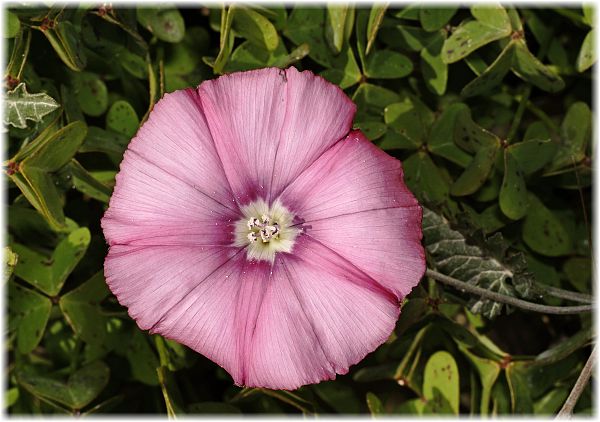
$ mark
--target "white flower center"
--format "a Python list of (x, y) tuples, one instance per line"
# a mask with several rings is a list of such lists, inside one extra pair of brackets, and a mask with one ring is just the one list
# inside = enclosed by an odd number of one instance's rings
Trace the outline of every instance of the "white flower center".
[(235, 230), (235, 246), (246, 247), (248, 260), (263, 260), (274, 262), (276, 252), (291, 252), (296, 237), (302, 230), (293, 226), (294, 215), (277, 200), (270, 207), (264, 200), (260, 199), (242, 207), (243, 218), (236, 223)]

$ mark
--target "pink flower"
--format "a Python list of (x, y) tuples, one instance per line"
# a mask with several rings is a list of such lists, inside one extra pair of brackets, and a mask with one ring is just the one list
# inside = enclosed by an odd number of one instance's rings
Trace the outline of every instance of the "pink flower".
[(309, 72), (271, 68), (228, 75), (202, 83), (197, 89), (185, 89), (164, 96), (129, 145), (116, 179), (116, 187), (101, 224), (110, 249), (104, 265), (109, 287), (140, 328), (176, 340), (215, 361), (229, 372), (237, 385), (287, 389), (336, 377), (384, 342), (394, 329), (401, 301), (419, 281), (425, 270), (424, 253), (421, 243), (421, 208), (403, 182), (401, 163), (372, 145), (360, 131), (350, 131), (356, 107), (337, 86)]

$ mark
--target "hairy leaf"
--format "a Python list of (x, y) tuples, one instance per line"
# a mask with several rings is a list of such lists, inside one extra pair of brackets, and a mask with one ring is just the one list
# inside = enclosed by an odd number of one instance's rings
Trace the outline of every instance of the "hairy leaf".
[(61, 106), (51, 97), (45, 93), (38, 93), (34, 94), (28, 93), (25, 83), (20, 83), (16, 88), (6, 93), (5, 102), (5, 109), (4, 123), (19, 128), (27, 128), (27, 119), (36, 122), (40, 122), (43, 117)]

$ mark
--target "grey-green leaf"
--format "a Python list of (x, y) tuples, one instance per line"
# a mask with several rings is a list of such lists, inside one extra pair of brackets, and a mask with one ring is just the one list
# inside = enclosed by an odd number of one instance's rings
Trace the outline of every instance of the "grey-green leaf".
[[(514, 288), (510, 283), (512, 278), (516, 276), (510, 268), (485, 252), (482, 248), (468, 243), (463, 234), (451, 228), (447, 220), (443, 217), (426, 208), (423, 208), (423, 243), (432, 261), (434, 268), (443, 273), (468, 283), (490, 290), (513, 296), (516, 294)], [(478, 299), (471, 302), (471, 310), (476, 313), (480, 313), (489, 318), (493, 318), (499, 315), (504, 305), (500, 303), (484, 299)]]
[(6, 93), (5, 102), (4, 124), (9, 124), (15, 127), (23, 129), (27, 127), (27, 119), (36, 122), (41, 121), (43, 117), (56, 109), (60, 106), (54, 99), (45, 93), (36, 93), (34, 94), (28, 93), (24, 81), (11, 90)]

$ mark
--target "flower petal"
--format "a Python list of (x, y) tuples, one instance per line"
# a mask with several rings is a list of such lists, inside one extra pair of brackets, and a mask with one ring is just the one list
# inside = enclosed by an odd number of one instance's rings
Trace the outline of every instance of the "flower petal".
[(297, 177), (321, 155), (335, 143), (345, 137), (351, 129), (353, 117), (356, 111), (356, 106), (344, 93), (339, 87), (308, 71), (298, 72), (293, 66), (286, 70), (288, 85), (287, 107), (285, 123), (277, 151), (271, 189), (271, 198), (275, 199), (284, 188)]
[(424, 250), (421, 244), (421, 221), (422, 211), (415, 198), (403, 182), (401, 163), (383, 152), (366, 139), (362, 133), (354, 131), (344, 140), (338, 143), (325, 153), (284, 191), (280, 199), (305, 225), (306, 233), (352, 262), (369, 275), (402, 298), (418, 283), (425, 270)]
[(358, 362), (386, 340), (394, 328), (399, 312), (399, 306), (396, 297), (343, 258), (306, 236), (302, 236), (297, 242), (293, 254), (279, 254), (276, 259), (272, 276), (268, 283), (268, 289), (264, 295), (254, 331), (249, 358), (247, 377), (244, 381), (244, 385), (265, 387), (275, 389), (294, 389), (302, 385), (335, 378), (336, 373), (342, 374), (347, 373), (349, 366)]
[(203, 82), (198, 89), (203, 109), (229, 181), (240, 205), (260, 197), (267, 200), (282, 189), (316, 159), (324, 151), (348, 133), (355, 110), (355, 106), (338, 87), (309, 72), (299, 72), (294, 68), (284, 69), (269, 68), (226, 75), (217, 79)]
[(240, 251), (235, 248), (204, 248), (200, 247), (115, 245), (110, 247), (104, 266), (104, 272), (108, 286), (122, 305), (127, 307), (130, 315), (142, 329), (147, 330), (153, 327), (165, 313), (190, 294), (213, 273), (231, 260)]
[(184, 344), (214, 361), (228, 371), (237, 385), (244, 385), (246, 378), (249, 349), (261, 303), (269, 281), (271, 269), (270, 264), (264, 261), (247, 261), (243, 251), (239, 249), (237, 254), (205, 277), (205, 272), (194, 278), (196, 286), (184, 294), (175, 304), (163, 310), (163, 316), (152, 326), (151, 331)]
[(169, 245), (220, 245), (232, 243), (232, 226), (239, 217), (239, 212), (232, 200), (233, 196), (198, 105), (195, 90), (185, 90), (166, 95), (155, 107), (148, 120), (141, 128), (126, 152), (116, 179), (116, 185), (107, 211), (101, 221), (108, 244)]

